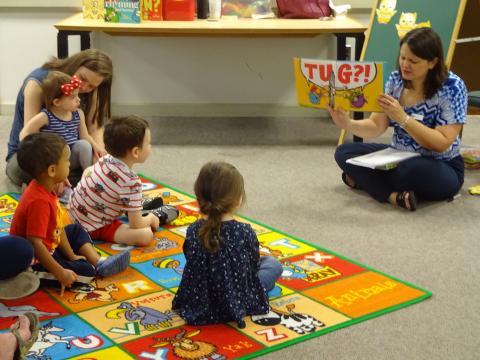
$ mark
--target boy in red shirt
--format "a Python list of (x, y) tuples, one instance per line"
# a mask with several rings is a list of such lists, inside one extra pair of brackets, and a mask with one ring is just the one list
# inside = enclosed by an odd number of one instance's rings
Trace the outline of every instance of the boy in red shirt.
[(125, 252), (106, 258), (101, 258), (96, 251), (88, 234), (79, 224), (73, 224), (63, 227), (62, 214), (54, 189), (56, 184), (62, 183), (67, 179), (70, 164), (69, 160), (70, 150), (64, 139), (55, 134), (45, 133), (36, 133), (27, 136), (20, 144), (17, 155), (20, 167), (30, 175), (33, 179), (23, 193), (13, 217), (10, 234), (23, 237), (31, 242), (34, 250), (35, 258), (32, 268), (36, 271), (40, 278), (58, 280), (62, 287), (69, 287), (75, 282), (88, 283), (98, 274), (102, 276), (108, 276), (124, 270), (128, 266), (130, 259), (130, 252)]

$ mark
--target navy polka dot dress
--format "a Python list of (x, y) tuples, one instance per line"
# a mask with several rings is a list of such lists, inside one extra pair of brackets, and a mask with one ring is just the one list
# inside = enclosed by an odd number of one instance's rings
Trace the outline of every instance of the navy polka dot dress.
[(222, 241), (220, 249), (215, 253), (210, 253), (205, 250), (198, 235), (198, 231), (204, 220), (199, 220), (189, 226), (183, 249), (186, 260), (186, 264), (178, 291), (173, 301), (173, 309), (177, 310), (184, 320), (189, 324), (197, 325), (219, 323), (234, 321), (241, 322), (243, 318), (248, 315), (264, 314), (268, 312), (268, 297), (257, 275), (259, 267), (259, 244), (255, 233), (250, 225), (233, 220), (222, 222), (220, 233)]

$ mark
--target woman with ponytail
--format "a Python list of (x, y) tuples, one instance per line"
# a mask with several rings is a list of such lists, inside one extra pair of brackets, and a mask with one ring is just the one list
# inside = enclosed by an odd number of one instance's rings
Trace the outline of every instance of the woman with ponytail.
[(274, 257), (259, 257), (259, 242), (251, 225), (235, 220), (234, 214), (245, 202), (244, 179), (235, 167), (225, 162), (210, 162), (202, 167), (194, 187), (202, 218), (189, 226), (183, 249), (186, 261), (182, 279), (172, 306), (188, 324), (199, 325), (236, 321), (240, 328), (245, 327), (244, 316), (268, 314), (268, 292), (274, 288), (275, 282), (282, 273), (282, 266)]

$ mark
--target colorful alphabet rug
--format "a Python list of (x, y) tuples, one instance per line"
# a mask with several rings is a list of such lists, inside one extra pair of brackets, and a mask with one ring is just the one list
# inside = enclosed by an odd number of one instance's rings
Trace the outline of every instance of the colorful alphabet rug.
[[(131, 266), (125, 271), (112, 277), (94, 280), (91, 284), (67, 289), (61, 297), (59, 287), (42, 288), (30, 296), (18, 300), (0, 301), (0, 329), (6, 330), (15, 320), (15, 316), (26, 311), (36, 312), (42, 321), (38, 339), (29, 352), (27, 358), (32, 359), (215, 359), (252, 358), (412, 304), (428, 298), (431, 293), (329, 251), (246, 218), (237, 218), (252, 225), (258, 236), (261, 254), (274, 256), (282, 262), (284, 271), (276, 286), (270, 293), (270, 310), (268, 314), (245, 319), (247, 326), (241, 330), (233, 323), (204, 326), (189, 326), (175, 313), (171, 311), (171, 303), (180, 281), (185, 263), (182, 248), (187, 227), (199, 217), (197, 204), (192, 196), (142, 176), (143, 190), (146, 197), (161, 196), (166, 204), (175, 205), (181, 214), (174, 222), (160, 229), (149, 247), (131, 248)], [(4, 236), (7, 232), (20, 195), (11, 193), (0, 196), (0, 228)], [(106, 255), (124, 251), (127, 247), (113, 244), (97, 243), (97, 249)]]

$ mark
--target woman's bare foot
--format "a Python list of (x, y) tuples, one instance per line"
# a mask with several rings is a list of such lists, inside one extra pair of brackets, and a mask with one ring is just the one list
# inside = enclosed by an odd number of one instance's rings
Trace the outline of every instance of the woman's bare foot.
[[(7, 332), (9, 333), (0, 334), (0, 359), (5, 360), (9, 360), (13, 359), (15, 352), (19, 345), (18, 341), (12, 332)], [(31, 338), (30, 323), (27, 317), (23, 315), (20, 315), (17, 322), (10, 327), (11, 331), (16, 328), (21, 338), (25, 341), (27, 341)]]

